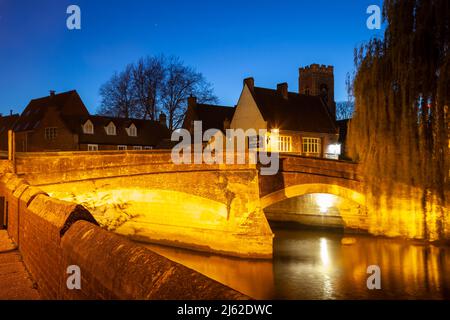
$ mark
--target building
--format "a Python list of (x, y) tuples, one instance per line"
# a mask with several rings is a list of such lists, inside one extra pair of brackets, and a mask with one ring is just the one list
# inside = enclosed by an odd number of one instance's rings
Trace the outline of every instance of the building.
[[(170, 137), (170, 133), (166, 125), (165, 115), (161, 114), (160, 121), (118, 118), (93, 115), (90, 115), (83, 102), (75, 90), (57, 94), (52, 90), (49, 96), (31, 100), (20, 116), (16, 118), (12, 128), (15, 132), (17, 152), (62, 151), (81, 151), (86, 150), (90, 151), (103, 150), (140, 150), (156, 148), (163, 140)], [(1, 140), (6, 139), (7, 131), (1, 131)]]
[(183, 128), (189, 130), (192, 134), (193, 132), (194, 121), (202, 121), (202, 130), (205, 131), (209, 129), (218, 129), (225, 133), (225, 130), (230, 128), (230, 124), (234, 114), (235, 108), (228, 106), (221, 106), (208, 104), (204, 104), (198, 103), (196, 97), (192, 96), (188, 98), (188, 105), (185, 118), (183, 124)]
[(8, 131), (13, 129), (15, 124), (21, 115), (17, 114), (13, 114), (11, 110), (10, 115), (6, 116), (0, 115), (0, 150), (4, 151), (8, 150)]
[(296, 153), (303, 156), (322, 157), (336, 159), (340, 156), (339, 130), (336, 124), (335, 115), (334, 84), (333, 67), (314, 64), (308, 67), (299, 69), (299, 93), (289, 92), (287, 83), (278, 84), (276, 89), (261, 88), (254, 85), (254, 78), (245, 79), (242, 91), (231, 122), (230, 127), (234, 129), (264, 129), (268, 132), (265, 137), (260, 137), (259, 145), (263, 144), (266, 149), (273, 151)]

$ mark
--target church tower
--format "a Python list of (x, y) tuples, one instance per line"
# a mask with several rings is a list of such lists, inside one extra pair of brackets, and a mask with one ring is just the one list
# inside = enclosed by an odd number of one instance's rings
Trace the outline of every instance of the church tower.
[(299, 69), (299, 93), (302, 94), (317, 96), (321, 96), (324, 102), (328, 107), (329, 111), (333, 118), (335, 118), (336, 112), (336, 105), (334, 99), (334, 77), (333, 66), (328, 66), (316, 64), (312, 64), (310, 65)]

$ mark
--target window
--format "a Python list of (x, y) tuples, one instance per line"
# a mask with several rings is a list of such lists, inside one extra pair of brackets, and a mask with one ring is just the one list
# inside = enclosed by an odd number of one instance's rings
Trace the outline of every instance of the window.
[(137, 129), (135, 125), (133, 124), (131, 124), (127, 131), (128, 131), (128, 135), (131, 136), (137, 136)]
[(87, 120), (85, 124), (83, 126), (83, 132), (86, 134), (94, 134), (94, 128), (93, 123), (89, 120)]
[(142, 150), (142, 146), (135, 146), (134, 145), (133, 150)]
[(146, 146), (145, 145), (144, 150), (151, 150), (154, 148), (151, 146)]
[(281, 135), (275, 134), (274, 134), (267, 136), (266, 143), (268, 147), (268, 151), (279, 152), (291, 152), (292, 150), (292, 137), (290, 136)]
[(57, 128), (55, 127), (49, 127), (45, 128), (45, 139), (48, 140), (55, 140), (57, 136)]
[(111, 122), (108, 124), (109, 125), (105, 127), (107, 135), (116, 135), (116, 127), (113, 122)]
[(88, 151), (98, 151), (98, 145), (96, 144), (88, 144)]
[(291, 136), (279, 136), (278, 141), (278, 151), (281, 152), (291, 152), (292, 140)]
[(118, 145), (117, 148), (119, 150), (127, 150), (127, 146), (125, 145)]
[(304, 154), (308, 154), (319, 155), (321, 152), (321, 139), (319, 138), (315, 138), (306, 137), (302, 138), (302, 150)]

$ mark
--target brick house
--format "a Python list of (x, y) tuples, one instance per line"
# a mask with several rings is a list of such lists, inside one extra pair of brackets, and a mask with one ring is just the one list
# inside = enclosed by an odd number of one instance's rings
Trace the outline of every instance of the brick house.
[[(170, 133), (166, 125), (165, 117), (162, 113), (159, 121), (129, 119), (90, 115), (83, 102), (77, 92), (75, 90), (57, 94), (52, 91), (49, 96), (31, 100), (25, 109), (15, 122), (13, 128), (16, 138), (16, 152), (63, 151), (78, 151), (87, 150), (91, 151), (102, 150), (125, 150), (129, 149), (140, 150), (156, 148), (161, 141), (170, 137)], [(3, 141), (5, 132), (1, 132)]]
[(253, 78), (244, 79), (244, 86), (231, 122), (230, 127), (235, 129), (240, 128), (245, 129), (267, 129), (266, 137), (259, 137), (267, 149), (274, 151), (294, 153), (305, 156), (320, 157), (338, 159), (340, 154), (339, 133), (335, 118), (334, 84), (333, 67), (314, 64), (308, 67), (299, 69), (299, 93), (289, 92), (287, 83), (278, 84), (276, 89), (256, 87)]
[(259, 147), (263, 146), (269, 150), (274, 151), (295, 153), (300, 155), (338, 159), (340, 155), (340, 148), (342, 141), (339, 140), (339, 128), (335, 118), (336, 106), (334, 99), (334, 82), (333, 67), (314, 64), (299, 69), (299, 93), (289, 92), (287, 83), (278, 84), (276, 89), (256, 87), (253, 78), (244, 79), (244, 85), (238, 103), (235, 107), (219, 106), (207, 104), (199, 104), (194, 96), (189, 98), (187, 111), (183, 124), (183, 128), (193, 131), (193, 121), (202, 121), (202, 132), (212, 128), (219, 129), (223, 135), (226, 129), (260, 130), (265, 129), (269, 133), (264, 137), (259, 137)]

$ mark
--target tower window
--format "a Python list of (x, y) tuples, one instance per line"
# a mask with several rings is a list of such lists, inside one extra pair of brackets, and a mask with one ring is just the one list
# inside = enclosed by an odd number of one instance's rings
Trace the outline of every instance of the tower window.
[(324, 101), (327, 102), (328, 102), (328, 86), (325, 84), (321, 84), (320, 87), (320, 94)]

